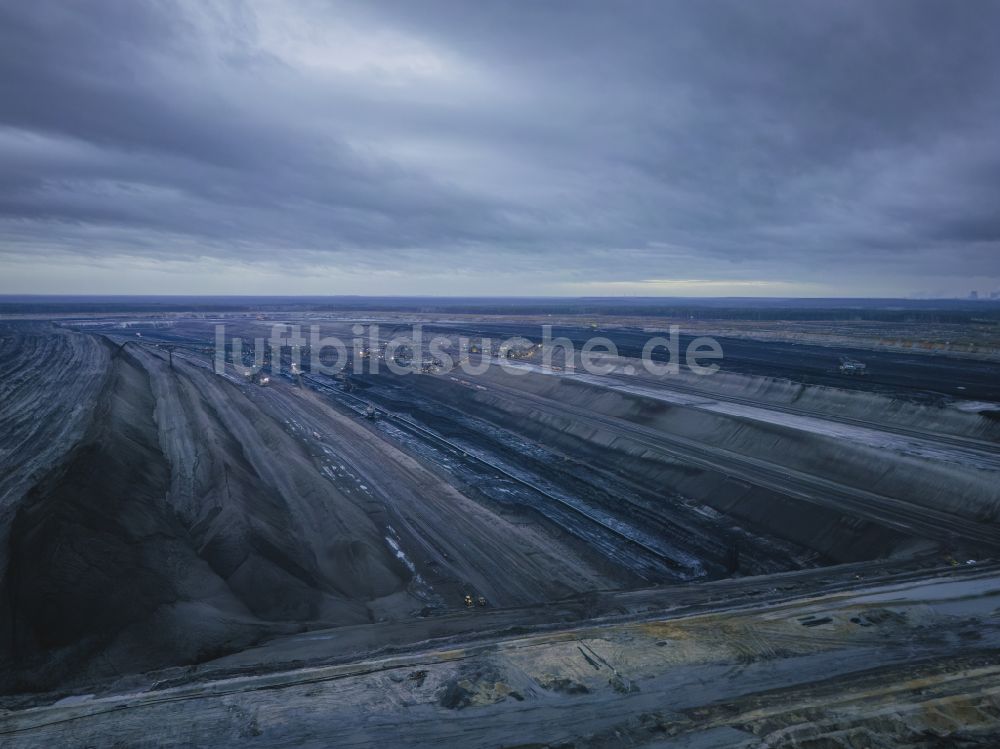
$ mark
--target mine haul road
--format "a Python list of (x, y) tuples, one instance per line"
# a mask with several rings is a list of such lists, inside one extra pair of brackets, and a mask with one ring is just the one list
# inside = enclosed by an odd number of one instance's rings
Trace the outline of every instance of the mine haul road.
[[(336, 662), (289, 663), (279, 668), (252, 667), (254, 652), (244, 653), (241, 671), (207, 664), (182, 676), (165, 674), (162, 681), (10, 710), (0, 714), (0, 742), (11, 749), (67, 745), (153, 745), (148, 728), (156, 724), (156, 746), (439, 746), (502, 747), (515, 735), (539, 745), (729, 747), (800, 746), (794, 739), (830, 740), (823, 746), (856, 746), (834, 740), (863, 739), (872, 724), (887, 747), (914, 746), (917, 739), (974, 732), (988, 741), (1000, 726), (1000, 624), (997, 620), (1000, 583), (998, 565), (985, 563), (974, 568), (924, 570), (922, 575), (858, 582), (844, 591), (803, 590), (793, 597), (782, 592), (778, 574), (773, 594), (749, 606), (718, 601), (699, 608), (655, 611), (534, 631), (501, 633), (442, 642), (415, 642), (390, 652), (344, 658)], [(661, 602), (669, 599), (670, 587), (621, 595)], [(281, 658), (282, 640), (256, 651), (258, 659)], [(725, 583), (752, 586), (770, 581), (749, 579)]]

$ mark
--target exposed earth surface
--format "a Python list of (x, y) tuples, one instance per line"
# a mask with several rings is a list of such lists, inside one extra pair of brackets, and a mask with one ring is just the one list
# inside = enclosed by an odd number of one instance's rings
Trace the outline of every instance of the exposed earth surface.
[[(723, 354), (716, 374), (654, 373), (639, 360), (646, 340), (667, 332), (672, 321), (636, 317), (288, 309), (256, 311), (21, 311), (0, 320), (0, 747), (98, 746), (979, 747), (1000, 745), (1000, 371), (984, 341), (958, 352), (895, 321), (884, 335), (851, 336), (842, 323), (796, 323), (701, 320), (681, 329), (679, 351), (714, 329)], [(340, 372), (308, 344), (281, 347), (253, 366), (275, 328), (313, 327), (348, 344)], [(601, 354), (599, 374), (582, 366), (578, 350), (597, 335), (614, 343), (618, 355)], [(414, 322), (448, 344), (385, 349)], [(577, 357), (544, 355), (541, 324), (577, 348)]]

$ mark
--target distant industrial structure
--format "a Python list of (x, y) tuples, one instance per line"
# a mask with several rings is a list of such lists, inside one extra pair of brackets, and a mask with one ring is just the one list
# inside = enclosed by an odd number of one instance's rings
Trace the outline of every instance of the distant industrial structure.
[(841, 373), (852, 375), (862, 375), (866, 374), (866, 364), (860, 361), (847, 356), (842, 356), (840, 359), (839, 369)]

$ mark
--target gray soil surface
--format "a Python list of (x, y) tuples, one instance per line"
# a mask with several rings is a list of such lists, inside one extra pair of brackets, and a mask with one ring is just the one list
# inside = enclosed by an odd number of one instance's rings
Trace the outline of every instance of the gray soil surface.
[[(549, 369), (528, 358), (517, 375), (482, 357), (485, 374), (275, 375), (265, 387), (230, 368), (217, 375), (211, 365), (211, 321), (156, 319), (134, 321), (8, 322), (0, 330), (0, 692), (0, 746), (715, 746), (890, 747), (989, 746), (998, 739), (998, 580), (993, 560), (1000, 556), (1000, 424), (987, 402), (915, 398), (909, 385), (846, 389), (734, 369), (711, 378), (636, 374), (636, 361), (622, 357), (605, 376)], [(259, 324), (249, 318), (235, 327), (251, 338)], [(735, 364), (758, 356), (746, 341)]]

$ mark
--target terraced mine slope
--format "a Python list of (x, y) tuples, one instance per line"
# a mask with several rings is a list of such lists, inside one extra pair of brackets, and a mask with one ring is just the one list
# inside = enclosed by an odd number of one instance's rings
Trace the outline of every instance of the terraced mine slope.
[[(428, 366), (423, 374), (360, 373), (334, 377), (306, 368), (254, 380), (235, 366), (213, 371), (214, 318), (155, 317), (7, 321), (0, 342), (0, 692), (0, 744), (13, 746), (92, 745), (514, 745), (559, 746), (879, 746), (939, 746), (933, 741), (993, 741), (999, 720), (995, 689), (1000, 501), (1000, 420), (979, 373), (968, 373), (978, 399), (949, 396), (939, 378), (923, 393), (913, 368), (861, 388), (748, 370), (749, 347), (716, 376), (649, 375), (634, 358), (610, 358), (606, 375), (544, 366), (538, 355), (507, 363), (478, 353), (479, 374)], [(271, 324), (249, 316), (224, 321), (250, 341)], [(347, 339), (353, 322), (330, 323)], [(940, 379), (951, 363), (930, 367)]]
[[(6, 510), (3, 614), (6, 688), (32, 688), (172, 663), (196, 661), (218, 652), (241, 647), (262, 636), (322, 624), (351, 624), (412, 615), (446, 595), (455, 602), (466, 588), (482, 592), (498, 605), (516, 605), (634, 580), (625, 572), (606, 572), (531, 525), (518, 525), (473, 502), (409, 458), (313, 398), (276, 390), (263, 400), (201, 366), (146, 348), (60, 332), (58, 338), (82, 338), (67, 353), (89, 345), (87, 366), (104, 368), (85, 430), (44, 473), (31, 462), (13, 466)], [(34, 376), (23, 370), (22, 399), (63, 406), (59, 362), (43, 358)], [(43, 437), (12, 434), (10, 447)], [(427, 562), (425, 574), (416, 573), (411, 557)], [(511, 575), (519, 566), (532, 574)]]

